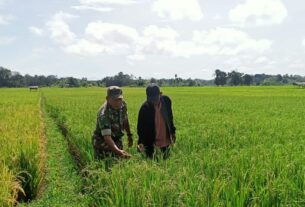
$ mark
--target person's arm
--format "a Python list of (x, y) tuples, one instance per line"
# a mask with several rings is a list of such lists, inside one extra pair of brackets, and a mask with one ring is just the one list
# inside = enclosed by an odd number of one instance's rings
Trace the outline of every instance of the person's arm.
[(173, 116), (172, 107), (172, 103), (170, 98), (168, 96), (168, 105), (169, 119), (171, 131), (171, 134), (173, 143), (177, 142), (176, 141), (176, 127), (174, 125)]
[(131, 157), (130, 156), (129, 154), (124, 151), (119, 149), (114, 142), (111, 136), (112, 133), (111, 128), (111, 124), (110, 120), (109, 120), (107, 115), (103, 114), (99, 117), (99, 125), (101, 129), (101, 134), (103, 137), (105, 142), (108, 146), (112, 152), (113, 152), (120, 157), (127, 158)]
[(133, 141), (132, 132), (131, 134), (130, 126), (128, 118), (126, 120), (125, 118), (124, 124), (124, 128), (127, 134), (128, 140), (128, 147), (131, 147), (133, 145)]
[(112, 152), (113, 152), (120, 157), (127, 158), (131, 157), (130, 155), (123, 150), (120, 150), (116, 145), (113, 140), (111, 136), (107, 135), (105, 136), (104, 137), (105, 143), (108, 145)]
[(142, 105), (139, 111), (138, 116), (137, 130), (138, 138), (138, 147), (137, 147), (140, 152), (144, 151), (143, 138), (144, 140), (144, 125), (145, 119), (144, 115), (145, 113), (145, 109), (143, 105)]
[(123, 127), (127, 134), (128, 140), (128, 147), (132, 147), (133, 143), (133, 139), (132, 134), (130, 128), (129, 120), (128, 117), (127, 104), (124, 100), (123, 105), (124, 103), (123, 112)]

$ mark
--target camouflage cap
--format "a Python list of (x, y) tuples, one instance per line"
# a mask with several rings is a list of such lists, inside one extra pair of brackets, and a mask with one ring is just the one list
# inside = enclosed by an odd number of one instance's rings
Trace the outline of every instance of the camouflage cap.
[(117, 86), (110, 86), (109, 88), (108, 86), (107, 93), (107, 97), (110, 97), (114, 99), (121, 98), (123, 98), (123, 93), (121, 88)]

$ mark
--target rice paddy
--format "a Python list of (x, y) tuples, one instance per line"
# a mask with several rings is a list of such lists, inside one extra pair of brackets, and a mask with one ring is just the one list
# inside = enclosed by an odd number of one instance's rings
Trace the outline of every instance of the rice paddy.
[[(110, 170), (105, 169), (105, 161), (94, 161), (91, 136), (95, 126), (96, 114), (106, 95), (106, 88), (89, 88), (69, 89), (43, 88), (37, 93), (31, 93), (23, 89), (1, 89), (0, 112), (0, 155), (0, 206), (12, 206), (17, 202), (18, 194), (31, 192), (38, 204), (53, 199), (45, 195), (60, 176), (43, 182), (44, 172), (51, 170), (43, 164), (54, 156), (45, 143), (46, 150), (41, 150), (41, 140), (46, 139), (46, 143), (55, 137), (62, 139), (70, 163), (75, 167), (69, 168), (77, 177), (70, 182), (78, 182), (82, 185), (74, 188), (75, 195), (81, 195), (80, 206), (224, 206), (305, 206), (305, 200), (305, 91), (302, 89), (290, 87), (185, 87), (161, 88), (163, 93), (172, 98), (174, 120), (177, 130), (177, 143), (172, 147), (170, 158), (166, 160), (149, 160), (136, 151), (135, 145), (131, 149), (127, 148), (126, 141), (124, 147), (133, 157), (129, 160), (112, 161)], [(137, 140), (136, 129), (138, 111), (145, 98), (145, 88), (123, 88), (124, 97), (128, 105), (128, 113), (136, 145)], [(30, 190), (22, 184), (22, 171), (31, 176), (35, 190)], [(62, 198), (58, 197), (56, 202), (60, 207)], [(35, 201), (22, 205), (34, 206)], [(61, 134), (49, 133), (48, 129)], [(47, 155), (44, 161), (43, 151)], [(37, 197), (39, 190), (42, 195)], [(41, 110), (45, 116), (40, 116)], [(61, 206), (67, 206), (64, 201)], [(65, 184), (68, 189), (70, 184)]]

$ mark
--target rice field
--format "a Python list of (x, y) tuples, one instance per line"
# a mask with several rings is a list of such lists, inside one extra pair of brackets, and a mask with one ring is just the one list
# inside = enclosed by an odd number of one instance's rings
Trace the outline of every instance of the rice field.
[[(21, 89), (2, 89), (0, 92), (8, 97), (0, 101), (0, 124), (1, 173), (6, 175), (1, 177), (6, 187), (0, 186), (1, 202), (11, 205), (10, 201), (21, 186), (13, 162), (10, 158), (10, 152), (20, 156), (19, 150), (29, 152), (28, 148), (32, 150), (33, 163), (39, 164), (39, 141), (34, 145), (11, 138), (24, 136), (24, 133), (17, 135), (23, 129), (37, 139), (41, 130), (41, 123), (48, 119), (53, 121), (53, 129), (63, 133), (69, 151), (72, 156), (71, 162), (75, 163), (75, 171), (79, 174), (81, 181), (81, 193), (88, 202), (88, 206), (221, 206), (305, 206), (305, 197), (305, 90), (288, 86), (284, 87), (187, 87), (161, 88), (162, 92), (172, 98), (174, 121), (177, 128), (177, 143), (172, 147), (170, 158), (166, 160), (149, 160), (132, 148), (125, 148), (133, 157), (129, 160), (112, 161), (110, 171), (105, 169), (105, 161), (94, 161), (91, 136), (94, 129), (97, 110), (105, 100), (106, 88), (90, 88), (68, 89), (44, 88), (38, 93), (33, 94)], [(129, 117), (136, 145), (137, 138), (136, 127), (138, 110), (145, 99), (145, 88), (122, 88), (128, 107)], [(26, 116), (26, 120), (19, 117), (17, 131), (14, 120), (10, 115), (10, 107), (18, 118), (30, 105), (34, 114)], [(41, 120), (38, 110), (44, 110), (46, 118)], [(29, 130), (26, 125), (36, 126), (38, 129)], [(46, 139), (52, 139), (52, 135), (47, 133)], [(45, 196), (36, 199), (51, 199)], [(2, 131), (8, 134), (2, 137)], [(38, 105), (40, 96), (42, 104)], [(45, 188), (51, 185), (48, 181)], [(10, 133), (6, 132), (9, 127)]]
[(40, 115), (40, 109), (39, 102), (40, 98), (39, 93), (28, 93), (28, 91), (24, 89), (4, 89), (0, 91), (0, 143), (0, 206), (12, 206), (16, 203), (16, 199), (25, 201), (36, 197), (37, 196), (42, 179), (43, 169), (43, 149), (40, 138), (43, 136), (43, 128)]

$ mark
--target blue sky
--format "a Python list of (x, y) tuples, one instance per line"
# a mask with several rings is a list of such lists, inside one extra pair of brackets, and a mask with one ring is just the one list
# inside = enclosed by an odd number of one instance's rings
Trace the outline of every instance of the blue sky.
[(214, 69), (220, 69), (226, 71), (236, 70), (243, 73), (294, 74), (305, 75), (305, 28), (303, 24), (305, 17), (305, 2), (294, 0), (233, 0), (229, 1), (219, 0), (101, 0), (54, 0), (50, 1), (42, 0), (0, 0), (0, 65), (23, 74), (35, 74), (82, 77), (86, 77), (90, 79), (98, 79), (121, 72), (143, 77), (170, 78), (176, 74), (180, 77), (209, 79), (213, 77)]

